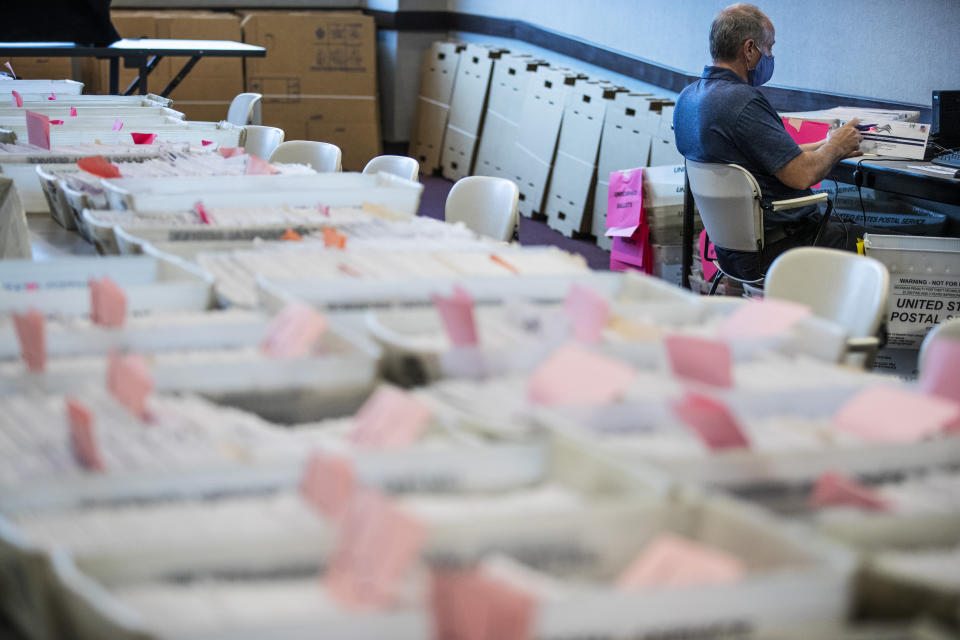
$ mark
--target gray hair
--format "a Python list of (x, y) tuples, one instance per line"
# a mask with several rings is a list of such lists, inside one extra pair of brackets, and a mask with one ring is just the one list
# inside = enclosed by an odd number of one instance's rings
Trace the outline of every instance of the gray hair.
[(752, 39), (761, 44), (766, 44), (768, 39), (770, 22), (766, 15), (756, 6), (748, 4), (734, 4), (722, 10), (713, 21), (710, 33), (710, 52), (713, 60), (727, 62), (735, 60), (741, 46), (748, 40)]

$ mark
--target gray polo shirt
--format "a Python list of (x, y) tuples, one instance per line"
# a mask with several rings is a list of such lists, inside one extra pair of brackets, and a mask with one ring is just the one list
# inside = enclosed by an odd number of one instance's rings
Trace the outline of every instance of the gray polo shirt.
[[(787, 132), (780, 117), (761, 92), (745, 82), (731, 70), (714, 66), (706, 66), (700, 79), (683, 90), (677, 101), (674, 114), (674, 126), (678, 151), (686, 158), (699, 162), (739, 164), (752, 173), (759, 185), (765, 202), (809, 195), (811, 190), (795, 190), (779, 181), (774, 175), (802, 151)], [(804, 217), (816, 209), (807, 207), (788, 211), (764, 214), (764, 226), (768, 230), (788, 221), (794, 221)]]

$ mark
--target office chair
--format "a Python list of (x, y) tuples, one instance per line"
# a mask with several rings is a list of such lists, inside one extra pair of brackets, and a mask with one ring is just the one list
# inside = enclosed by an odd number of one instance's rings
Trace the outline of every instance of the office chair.
[(419, 164), (415, 159), (403, 156), (389, 155), (382, 155), (371, 159), (363, 169), (363, 174), (374, 174), (380, 172), (385, 172), (413, 181), (417, 181), (419, 173)]
[(242, 126), (249, 125), (261, 125), (262, 121), (261, 114), (261, 107), (262, 95), (258, 93), (240, 93), (231, 101), (226, 120), (232, 124)]
[(513, 181), (499, 177), (471, 176), (458, 180), (449, 193), (445, 205), (445, 221), (452, 223), (460, 221), (476, 233), (502, 241), (508, 242), (513, 238), (518, 219), (518, 207), (519, 191), (517, 186)]
[(318, 173), (341, 172), (342, 153), (340, 148), (333, 144), (324, 142), (300, 140), (294, 140), (281, 143), (272, 153), (269, 159), (270, 163), (297, 163), (310, 165)]
[(284, 132), (281, 128), (255, 125), (248, 125), (244, 127), (243, 146), (246, 154), (254, 155), (261, 159), (266, 160), (271, 157), (274, 151), (284, 140)]

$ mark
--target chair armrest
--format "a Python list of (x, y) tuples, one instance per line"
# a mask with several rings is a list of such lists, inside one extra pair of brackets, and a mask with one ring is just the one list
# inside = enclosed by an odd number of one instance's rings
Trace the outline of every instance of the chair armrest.
[(848, 352), (855, 353), (869, 353), (878, 349), (880, 345), (880, 340), (876, 337), (868, 337), (848, 338), (846, 344)]
[(771, 206), (772, 210), (776, 211), (795, 208), (827, 201), (829, 195), (825, 193), (820, 193), (791, 199), (775, 201), (771, 202)]

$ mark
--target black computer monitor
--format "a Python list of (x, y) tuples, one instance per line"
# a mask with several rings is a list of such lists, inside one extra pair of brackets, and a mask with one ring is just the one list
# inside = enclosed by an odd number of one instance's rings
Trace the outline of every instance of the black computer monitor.
[(932, 94), (932, 111), (931, 134), (935, 136), (938, 144), (947, 147), (955, 147), (960, 146), (960, 90), (934, 90)]

